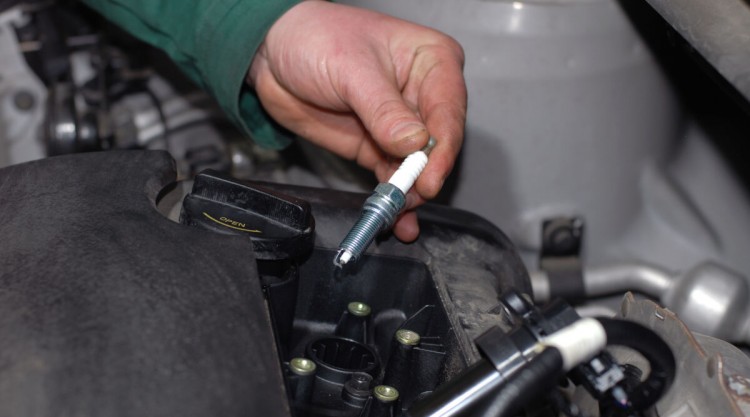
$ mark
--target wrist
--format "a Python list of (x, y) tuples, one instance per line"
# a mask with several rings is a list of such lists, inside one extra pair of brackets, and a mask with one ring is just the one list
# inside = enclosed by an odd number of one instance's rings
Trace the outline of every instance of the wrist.
[(247, 73), (245, 82), (252, 88), (255, 87), (260, 72), (268, 64), (267, 41), (269, 34), (280, 26), (284, 25), (285, 18), (298, 13), (305, 13), (304, 11), (300, 11), (300, 9), (304, 9), (305, 4), (313, 2), (328, 2), (325, 0), (301, 0), (299, 3), (292, 7), (279, 17), (273, 24), (269, 30), (265, 38), (256, 51), (254, 55)]

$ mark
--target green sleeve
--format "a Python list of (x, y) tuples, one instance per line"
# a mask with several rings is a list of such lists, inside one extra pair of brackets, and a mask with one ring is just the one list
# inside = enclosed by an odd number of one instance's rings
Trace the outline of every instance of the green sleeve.
[(82, 0), (88, 5), (139, 38), (165, 51), (193, 80), (213, 94), (223, 109), (235, 123), (259, 145), (279, 149), (289, 144), (292, 136), (273, 122), (263, 110), (257, 97), (245, 84), (245, 77), (253, 56), (273, 22), (300, 0)]

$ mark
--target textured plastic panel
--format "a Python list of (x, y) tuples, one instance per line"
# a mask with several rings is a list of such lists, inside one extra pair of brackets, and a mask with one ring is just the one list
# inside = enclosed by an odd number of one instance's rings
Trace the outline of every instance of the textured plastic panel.
[(224, 236), (171, 222), (155, 210), (154, 201), (159, 191), (174, 178), (173, 162), (165, 152), (110, 152), (51, 158), (0, 170), (0, 335), (0, 415), (25, 416), (52, 415), (98, 416), (284, 416), (289, 414), (270, 324), (258, 280), (250, 242), (239, 237)]

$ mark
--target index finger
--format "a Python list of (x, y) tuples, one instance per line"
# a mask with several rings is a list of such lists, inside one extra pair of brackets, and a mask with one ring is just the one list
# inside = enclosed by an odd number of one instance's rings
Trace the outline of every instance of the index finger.
[(411, 81), (415, 81), (414, 86), (418, 111), (424, 121), (431, 136), (436, 139), (437, 144), (430, 154), (428, 163), (416, 184), (416, 191), (425, 199), (435, 198), (454, 165), (462, 144), (466, 117), (467, 95), (463, 74), (463, 52), (456, 42), (447, 37), (443, 43), (419, 49), (415, 58)]

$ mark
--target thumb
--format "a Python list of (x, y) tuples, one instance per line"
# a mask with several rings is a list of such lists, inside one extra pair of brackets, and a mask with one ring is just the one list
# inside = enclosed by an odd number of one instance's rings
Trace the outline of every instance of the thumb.
[(413, 110), (405, 102), (395, 83), (389, 80), (381, 73), (377, 71), (366, 71), (355, 78), (359, 79), (352, 88), (345, 89), (350, 93), (344, 99), (360, 119), (367, 130), (383, 151), (392, 156), (403, 157), (425, 146), (429, 138), (426, 126)]

